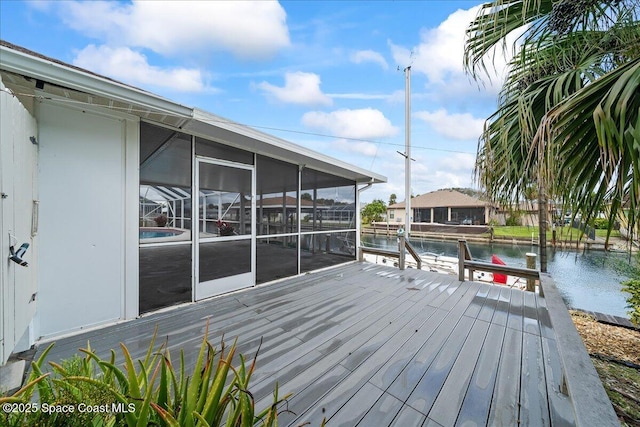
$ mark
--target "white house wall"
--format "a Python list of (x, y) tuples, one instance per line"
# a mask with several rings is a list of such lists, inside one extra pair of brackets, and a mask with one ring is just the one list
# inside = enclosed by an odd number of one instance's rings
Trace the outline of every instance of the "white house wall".
[(40, 154), (39, 180), (40, 204), (39, 333), (41, 337), (49, 337), (95, 325), (111, 322), (125, 317), (125, 279), (127, 275), (125, 257), (125, 228), (125, 201), (125, 141), (127, 133), (127, 122), (122, 119), (45, 103), (38, 109)]
[[(29, 333), (31, 321), (36, 311), (38, 294), (36, 281), (37, 259), (37, 236), (34, 228), (34, 202), (37, 198), (36, 180), (37, 146), (29, 139), (37, 136), (36, 121), (14, 96), (3, 90), (0, 94), (0, 191), (2, 195), (0, 202), (0, 364), (4, 363), (12, 352), (24, 350), (33, 342)], [(30, 247), (24, 257), (29, 264), (26, 268), (8, 260), (10, 255), (9, 246), (14, 245), (16, 250), (22, 243), (29, 243)], [(5, 88), (0, 81), (0, 90)]]

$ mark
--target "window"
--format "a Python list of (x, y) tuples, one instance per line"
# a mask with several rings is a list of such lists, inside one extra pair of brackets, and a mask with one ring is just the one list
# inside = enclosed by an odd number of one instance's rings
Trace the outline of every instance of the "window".
[(192, 300), (192, 276), (191, 237), (192, 222), (191, 183), (191, 136), (176, 131), (141, 122), (140, 127), (139, 232), (140, 236), (139, 265), (139, 312), (143, 313), (171, 305)]
[(289, 234), (298, 232), (298, 166), (261, 156), (258, 156), (256, 169), (257, 177), (256, 203), (257, 229), (257, 235)]

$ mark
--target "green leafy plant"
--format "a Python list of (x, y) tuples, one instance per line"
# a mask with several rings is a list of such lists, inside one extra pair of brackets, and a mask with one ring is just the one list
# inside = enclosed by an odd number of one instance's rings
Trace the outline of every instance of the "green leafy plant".
[(596, 229), (608, 229), (609, 224), (609, 220), (605, 218), (595, 218), (593, 221), (593, 227)]
[(520, 226), (522, 223), (521, 212), (519, 211), (511, 211), (508, 216), (507, 216), (505, 225), (508, 226)]
[(365, 206), (362, 210), (362, 222), (367, 224), (376, 221), (381, 221), (383, 216), (386, 212), (387, 207), (383, 201), (379, 199), (375, 199), (370, 203)]
[[(233, 365), (237, 347), (235, 343), (227, 349), (223, 341), (218, 351), (209, 341), (207, 326), (193, 370), (190, 374), (186, 374), (184, 353), (181, 349), (179, 369), (175, 367), (165, 343), (155, 349), (156, 329), (144, 359), (134, 362), (125, 344), (120, 345), (124, 361), (123, 368), (116, 366), (116, 353), (113, 349), (108, 360), (101, 359), (89, 346), (79, 351), (84, 354), (64, 361), (60, 364), (49, 362), (53, 372), (43, 374), (42, 365), (53, 344), (49, 346), (38, 359), (32, 363), (32, 371), (26, 385), (11, 396), (0, 397), (0, 404), (8, 403), (40, 410), (29, 411), (0, 412), (0, 425), (12, 427), (37, 425), (46, 426), (139, 427), (153, 425), (173, 427), (254, 426), (277, 427), (277, 406), (291, 396), (279, 397), (277, 384), (273, 393), (273, 403), (262, 410), (256, 410), (253, 395), (249, 392), (250, 379), (255, 369), (258, 351), (249, 365), (241, 354), (238, 366)], [(67, 408), (73, 412), (47, 412), (42, 408)]]
[(632, 279), (622, 283), (622, 290), (630, 295), (626, 299), (628, 304), (627, 307), (631, 310), (628, 312), (630, 316), (631, 322), (640, 327), (640, 279)]

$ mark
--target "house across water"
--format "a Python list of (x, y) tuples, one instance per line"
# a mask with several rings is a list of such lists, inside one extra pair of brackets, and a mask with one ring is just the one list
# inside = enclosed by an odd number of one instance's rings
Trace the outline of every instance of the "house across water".
[[(411, 213), (412, 223), (419, 223), (469, 225), (487, 225), (497, 209), (490, 203), (452, 189), (443, 189), (412, 197), (411, 202)], [(406, 201), (388, 206), (387, 211), (387, 217), (390, 223), (404, 223)]]

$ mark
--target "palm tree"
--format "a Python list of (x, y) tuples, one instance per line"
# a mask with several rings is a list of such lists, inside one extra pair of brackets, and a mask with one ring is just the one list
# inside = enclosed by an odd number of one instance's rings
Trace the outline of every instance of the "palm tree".
[(580, 212), (587, 223), (608, 204), (609, 234), (623, 206), (629, 206), (626, 217), (630, 230), (635, 230), (640, 211), (640, 0), (495, 0), (482, 6), (476, 18), (468, 27), (464, 61), (467, 71), (477, 80), (488, 67), (487, 57), (498, 48), (508, 49), (507, 35), (522, 33), (512, 48), (516, 50), (500, 95), (498, 109), (486, 121), (485, 130), (479, 141), (476, 176), (493, 200), (505, 202), (519, 201), (532, 183), (538, 186), (541, 202), (552, 196), (574, 212)]

